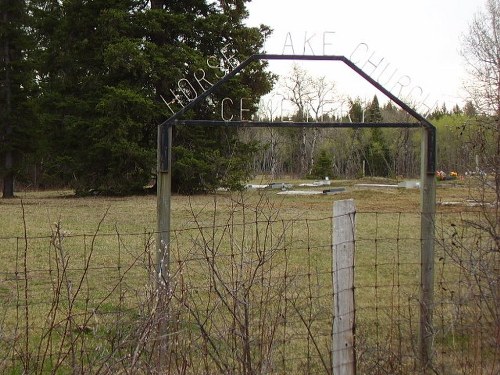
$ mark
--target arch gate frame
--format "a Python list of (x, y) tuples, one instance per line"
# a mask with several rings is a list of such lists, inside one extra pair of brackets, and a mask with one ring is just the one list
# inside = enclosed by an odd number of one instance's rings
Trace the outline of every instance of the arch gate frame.
[[(318, 123), (302, 122), (271, 122), (183, 120), (179, 119), (185, 112), (203, 100), (254, 61), (265, 60), (337, 61), (343, 63), (398, 105), (418, 122), (407, 123), (346, 123), (332, 122), (320, 123), (322, 128), (370, 128), (374, 127), (391, 128), (421, 128), (421, 166), (420, 170), (421, 210), (421, 278), (419, 340), (418, 348), (421, 373), (427, 374), (432, 372), (433, 315), (434, 273), (434, 254), (436, 191), (435, 173), (436, 169), (436, 128), (425, 118), (393, 94), (344, 56), (335, 55), (329, 56), (299, 55), (254, 54), (248, 58), (208, 89), (191, 101), (184, 107), (158, 126), (157, 151), (157, 248), (156, 265), (157, 287), (169, 291), (171, 202), (171, 168), (172, 126), (177, 125), (243, 127), (318, 127)], [(160, 356), (166, 355), (167, 343), (160, 343)], [(159, 336), (165, 338), (169, 335), (164, 325)]]

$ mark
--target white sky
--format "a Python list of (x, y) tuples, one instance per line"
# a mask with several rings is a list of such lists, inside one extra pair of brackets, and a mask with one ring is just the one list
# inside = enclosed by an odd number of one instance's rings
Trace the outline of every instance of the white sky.
[[(432, 106), (437, 100), (441, 106), (444, 101), (449, 109), (456, 104), (463, 105), (465, 96), (461, 88), (466, 77), (464, 64), (459, 52), (461, 44), (460, 39), (467, 31), (474, 14), (483, 9), (485, 0), (252, 0), (248, 5), (250, 16), (247, 22), (248, 26), (268, 25), (275, 31), (266, 44), (266, 53), (304, 55), (304, 39), (314, 36), (305, 46), (305, 54), (323, 55), (323, 47), (328, 55), (343, 55), (350, 59), (379, 82), (390, 91), (408, 102), (414, 102), (419, 112), (425, 112), (425, 106)], [(303, 66), (315, 76), (324, 76), (336, 82), (341, 91), (355, 97), (370, 100), (376, 92), (370, 89), (359, 76), (333, 62), (325, 63), (310, 62)], [(292, 62), (270, 64), (272, 71), (282, 74), (290, 71)], [(367, 62), (372, 54), (373, 63), (382, 61), (376, 68)], [(379, 98), (383, 102), (386, 98), (380, 93)], [(326, 42), (323, 46), (323, 35)]]

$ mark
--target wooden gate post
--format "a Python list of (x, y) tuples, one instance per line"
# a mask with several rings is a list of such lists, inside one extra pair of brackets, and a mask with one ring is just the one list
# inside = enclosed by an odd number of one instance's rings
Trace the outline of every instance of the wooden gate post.
[(333, 334), (333, 349), (332, 362), (333, 374), (338, 375), (354, 375), (356, 372), (355, 349), (355, 315), (354, 292), (354, 263), (355, 241), (355, 207), (354, 200), (350, 199), (335, 202), (333, 208), (333, 230), (332, 237), (333, 271), (334, 305)]

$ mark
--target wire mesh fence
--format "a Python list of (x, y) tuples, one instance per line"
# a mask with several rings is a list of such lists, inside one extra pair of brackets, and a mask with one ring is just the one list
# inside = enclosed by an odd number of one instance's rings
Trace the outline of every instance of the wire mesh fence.
[[(236, 202), (227, 209), (196, 212), (183, 226), (172, 231), (170, 274), (167, 295), (161, 298), (155, 285), (154, 262), (156, 251), (153, 232), (131, 233), (104, 233), (98, 228), (91, 234), (68, 234), (59, 223), (48, 236), (0, 238), (0, 333), (0, 372), (5, 373), (161, 373), (184, 374), (211, 373), (244, 374), (332, 373), (333, 272), (332, 267), (332, 216), (317, 218), (288, 217), (273, 206), (249, 206)], [(409, 374), (418, 372), (418, 339), (420, 284), (420, 215), (412, 213), (357, 212), (356, 217), (355, 289), (356, 317), (356, 365), (359, 374)], [(434, 371), (441, 374), (497, 374), (500, 339), (498, 305), (498, 243), (479, 224), (485, 219), (481, 212), (454, 212), (437, 215), (434, 308)], [(166, 324), (168, 351), (160, 362), (157, 349), (158, 327)]]

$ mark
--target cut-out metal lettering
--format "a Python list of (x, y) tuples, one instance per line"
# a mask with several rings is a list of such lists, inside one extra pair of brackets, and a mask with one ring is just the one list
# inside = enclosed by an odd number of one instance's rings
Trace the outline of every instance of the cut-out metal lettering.
[(282, 51), (282, 55), (283, 53), (284, 55), (288, 48), (291, 48), (291, 54), (295, 55), (295, 52), (292, 37), (291, 33), (288, 32), (286, 35), (285, 42)]
[(311, 52), (312, 55), (315, 55), (313, 47), (311, 44), (311, 41), (314, 37), (315, 39), (316, 34), (312, 34), (312, 35), (308, 37), (307, 31), (304, 35), (303, 54), (306, 55), (306, 46), (308, 47)]
[(227, 117), (225, 116), (226, 112), (226, 108), (225, 103), (229, 102), (230, 106), (231, 105), (233, 104), (233, 100), (230, 98), (224, 98), (221, 103), (221, 117), (223, 121), (231, 121), (234, 117), (231, 113), (230, 117)]
[[(362, 42), (357, 44), (353, 49), (349, 57), (350, 61), (361, 68), (364, 72), (380, 84), (390, 87), (398, 97), (403, 97), (416, 108), (425, 108), (426, 117), (438, 104), (429, 105), (429, 94), (426, 95), (422, 87), (413, 83), (412, 78), (408, 75), (399, 73), (399, 70), (374, 50), (366, 43)], [(282, 55), (288, 54), (296, 55), (296, 51), (300, 51), (303, 56), (316, 56), (317, 47), (322, 52), (322, 56), (334, 56), (332, 38), (336, 33), (332, 31), (325, 31), (321, 34), (304, 32), (302, 37), (287, 31), (282, 49)], [(179, 105), (183, 108), (198, 97), (200, 93), (210, 89), (213, 85), (204, 69), (200, 68), (193, 73), (192, 77), (185, 77), (178, 80), (176, 90), (169, 90), (172, 95), (170, 102), (161, 96), (162, 100), (172, 113), (176, 112), (174, 107)], [(241, 64), (231, 49), (230, 44), (225, 44), (217, 54), (207, 57), (206, 61), (207, 67), (212, 70), (211, 76), (220, 80)], [(233, 113), (239, 113), (233, 111), (229, 117), (228, 109), (237, 101), (229, 98), (224, 98), (220, 103), (221, 118), (225, 121), (231, 121), (234, 117)], [(243, 120), (244, 114), (251, 111), (243, 105), (245, 98), (238, 101), (240, 106), (239, 111), (240, 120)], [(280, 118), (286, 117), (284, 110), (284, 99), (279, 106), (281, 111)], [(295, 45), (295, 41), (303, 42), (301, 46)]]
[(246, 112), (250, 112), (250, 109), (244, 107), (244, 100), (251, 100), (248, 98), (241, 98), (240, 101), (240, 119), (241, 121), (245, 120), (244, 117), (243, 113)]
[(322, 45), (322, 55), (326, 56), (328, 55), (332, 55), (334, 54), (332, 50), (332, 53), (328, 53), (327, 48), (329, 46), (333, 46), (333, 43), (329, 43), (328, 39), (327, 41), (328, 36), (336, 34), (334, 33), (336, 32), (327, 31), (323, 32)]

